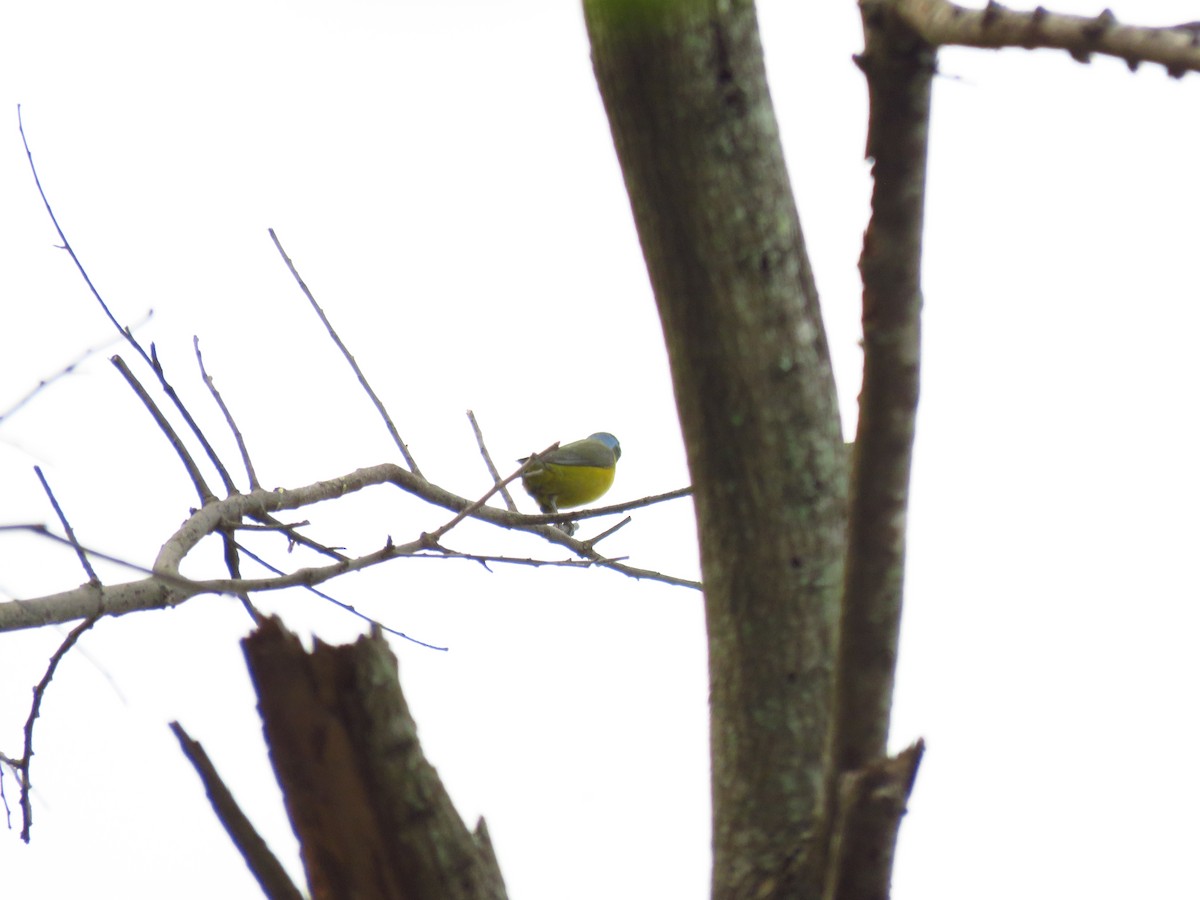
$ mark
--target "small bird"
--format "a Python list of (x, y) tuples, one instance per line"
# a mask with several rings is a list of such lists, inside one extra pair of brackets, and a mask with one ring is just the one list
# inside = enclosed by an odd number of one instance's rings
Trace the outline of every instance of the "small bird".
[[(614, 480), (616, 463), (622, 454), (618, 439), (610, 433), (599, 432), (533, 458), (533, 462), (522, 476), (523, 486), (545, 514), (553, 514), (564, 508), (578, 507), (596, 500), (608, 491)], [(531, 457), (520, 459), (521, 463), (527, 462)]]

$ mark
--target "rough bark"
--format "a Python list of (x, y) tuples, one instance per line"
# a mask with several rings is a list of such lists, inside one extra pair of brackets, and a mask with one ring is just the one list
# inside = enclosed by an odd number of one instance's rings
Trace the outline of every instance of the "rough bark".
[(820, 897), (830, 788), (828, 774), (833, 658), (845, 535), (846, 479), (840, 420), (823, 325), (769, 95), (753, 4), (690, 0), (584, 0), (593, 58), (661, 317), (695, 492), (706, 599), (711, 687), (715, 898), (782, 896), (780, 873), (788, 872), (787, 896)]
[(892, 759), (886, 755), (897, 658), (905, 566), (908, 494), (919, 387), (921, 290), (920, 275), (931, 84), (935, 66), (934, 51), (896, 16), (890, 3), (870, 1), (862, 3), (867, 48), (857, 60), (867, 79), (870, 103), (867, 153), (873, 164), (872, 213), (862, 251), (864, 375), (851, 478), (849, 525), (835, 700), (833, 776), (837, 779), (837, 809), (826, 894), (832, 900), (881, 900), (888, 896), (897, 834), (921, 756), (921, 744)]
[(474, 834), (465, 827), (433, 768), (423, 756), (412, 719), (399, 686), (396, 660), (380, 633), (335, 648), (317, 641), (311, 654), (275, 619), (268, 619), (243, 642), (256, 692), (272, 761), (301, 850), (312, 897), (405, 900), (502, 900), (507, 895), (482, 819)]
[(908, 495), (919, 388), (921, 291), (920, 274), (931, 85), (934, 69), (934, 52), (881, 4), (863, 4), (868, 46), (857, 61), (867, 77), (870, 105), (867, 153), (873, 164), (872, 212), (860, 261), (863, 284), (863, 381), (851, 479), (851, 506), (839, 664), (835, 761), (838, 773), (857, 769), (886, 755), (899, 632), (905, 566)]

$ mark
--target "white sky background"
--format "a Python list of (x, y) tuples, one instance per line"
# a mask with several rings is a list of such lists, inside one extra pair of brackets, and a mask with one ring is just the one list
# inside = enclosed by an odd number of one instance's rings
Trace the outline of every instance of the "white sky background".
[[(112, 331), (57, 242), (29, 176), (16, 128), (16, 102), (55, 212), (98, 287), (123, 323), (156, 313), (141, 331), (232, 466), (237, 456), (194, 370), (192, 334), (247, 436), (263, 484), (292, 487), (398, 457), (380, 423), (284, 269), (265, 233), (273, 227), (395, 417), (427, 475), (469, 497), (488, 486), (463, 411), (476, 410), (498, 462), (603, 428), (623, 440), (614, 502), (682, 486), (688, 480), (660, 333), (575, 2), (516, 3), (217, 3), (188, 15), (162, 4), (11, 3), (0, 16), (0, 292), (0, 410)], [(1198, 787), (1193, 776), (1197, 662), (1195, 348), (1200, 81), (1049, 53), (945, 51), (935, 94), (925, 265), (925, 363), (911, 522), (910, 568), (893, 744), (924, 736), (930, 745), (902, 832), (896, 898), (1195, 897)], [(428, 752), (469, 823), (486, 814), (513, 898), (705, 898), (709, 879), (705, 652), (699, 596), (602, 572), (539, 570), (408, 560), (332, 584), (332, 594), (450, 653), (397, 643), (402, 677)], [(178, 609), (101, 622), (61, 666), (37, 724), (33, 846), (0, 831), (4, 896), (253, 897), (257, 891), (165, 726), (176, 718), (205, 746), (249, 813), (299, 878), (294, 845), (266, 759), (239, 644), (250, 623), (234, 600), (203, 596)], [(31, 466), (41, 464), (84, 543), (145, 564), (197, 500), (169, 447), (106, 359), (113, 347), (0, 425), (0, 522), (52, 520)], [(855, 265), (866, 220), (865, 87), (850, 58), (862, 45), (854, 4), (760, 3), (774, 97), (833, 344), (848, 429), (855, 413), (859, 287)], [(312, 534), (360, 553), (438, 526), (447, 516), (385, 488), (312, 511)], [(30, 692), (66, 629), (0, 635), (0, 750), (17, 755)], [(694, 525), (683, 503), (639, 513), (606, 547), (647, 567), (695, 575)], [(0, 591), (20, 598), (64, 589), (84, 580), (71, 554), (24, 536), (0, 535)], [(302, 634), (347, 641), (360, 623), (299, 591), (260, 599)], [(453, 547), (539, 554), (545, 549), (470, 524), (453, 532)], [(1166, 24), (1196, 18), (1194, 3), (1110, 3), (1119, 17)], [(223, 571), (210, 549), (190, 572)], [(255, 545), (289, 566), (280, 542)], [(107, 566), (106, 580), (136, 577)]]

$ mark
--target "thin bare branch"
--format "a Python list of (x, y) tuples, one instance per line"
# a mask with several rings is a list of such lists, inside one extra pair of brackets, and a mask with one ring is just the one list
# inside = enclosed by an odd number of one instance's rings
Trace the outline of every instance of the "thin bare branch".
[(288, 876), (282, 865), (237, 803), (232, 793), (223, 781), (202, 745), (190, 737), (178, 722), (171, 722), (169, 726), (176, 737), (184, 754), (199, 775), (214, 811), (264, 892), (272, 900), (302, 900), (303, 895)]
[(0, 801), (3, 805), (6, 818), (6, 826), (10, 831), (12, 827), (12, 813), (4, 783), (4, 770), (3, 766), (7, 766), (19, 779), (20, 775), (19, 761), (13, 760), (0, 752)]
[(668, 575), (651, 570), (630, 566), (607, 557), (595, 550), (592, 545), (594, 541), (605, 536), (607, 532), (602, 533), (598, 538), (589, 540), (578, 540), (564, 531), (551, 525), (540, 525), (525, 529), (540, 535), (546, 540), (563, 546), (597, 565), (640, 580), (651, 580), (674, 586), (685, 587), (695, 590), (703, 590), (703, 584), (699, 581)]
[(50, 218), (62, 242), (61, 247), (66, 250), (106, 316), (122, 336), (157, 376), (161, 386), (200, 443), (222, 479), (227, 492), (234, 492), (235, 486), (224, 465), (173, 387), (166, 379), (164, 370), (159, 361), (152, 343), (149, 354), (134, 337), (130, 327), (121, 325), (94, 285), (59, 224), (41, 184), (23, 128), (21, 109), (18, 104), (18, 124), (24, 147), (35, 183)]
[(215, 499), (196, 463), (180, 438), (156, 404), (120, 356), (113, 356), (111, 361), (137, 395), (154, 419), (159, 428), (163, 432), (181, 460), (198, 493), (202, 505)]
[(20, 804), (23, 822), (21, 839), (29, 844), (32, 824), (31, 791), (31, 762), (34, 754), (33, 747), (33, 735), (35, 723), (40, 713), (40, 707), (47, 689), (60, 662), (83, 634), (98, 621), (97, 615), (88, 618), (71, 630), (50, 659), (45, 673), (34, 689), (30, 712), (24, 727), (24, 749), (19, 774), (21, 781)]
[[(304, 585), (305, 589), (324, 600), (365, 621), (387, 633), (426, 648), (439, 651), (448, 651), (448, 647), (435, 645), (415, 638), (403, 632), (384, 624), (378, 620), (360, 611), (352, 605), (339, 600), (324, 592), (310, 585)], [(284, 571), (274, 566), (247, 548), (239, 544), (240, 551), (248, 556), (270, 571), (278, 575), (284, 575)]]
[(200, 349), (198, 336), (193, 336), (194, 350), (203, 380), (222, 413), (231, 432), (235, 439), (247, 473), (250, 489), (258, 489), (260, 485), (241, 431), (234, 420), (231, 412), (216, 387), (213, 378), (206, 370), (202, 354)]
[[(213, 380), (206, 371), (200, 350), (198, 336), (193, 336), (194, 349), (203, 380), (222, 412), (239, 448), (250, 486), (252, 490), (260, 487), (242, 435), (217, 389)], [(241, 576), (241, 563), (239, 553), (240, 548), (234, 537), (234, 528), (224, 524), (219, 530), (223, 544), (223, 557), (230, 577), (238, 580)], [(261, 619), (261, 615), (246, 592), (239, 592), (235, 595), (253, 622), (258, 623)]]
[(628, 516), (593, 538), (589, 539), (588, 544), (594, 546), (602, 540), (610, 536), (617, 531), (623, 528), (632, 521), (632, 517)]
[(970, 46), (991, 49), (1012, 48), (1065, 50), (1076, 60), (1087, 63), (1094, 53), (1122, 59), (1133, 71), (1143, 62), (1162, 65), (1170, 76), (1180, 78), (1189, 71), (1200, 71), (1200, 34), (1193, 23), (1171, 27), (1124, 26), (1108, 9), (1091, 17), (1053, 13), (1040, 6), (1029, 12), (1014, 11), (992, 1), (982, 10), (967, 9), (943, 0), (862, 0), (862, 8), (893, 6), (900, 17), (929, 44)]
[(140, 351), (140, 347), (133, 339), (130, 331), (121, 324), (113, 314), (92, 282), (62, 229), (43, 189), (23, 127), (23, 122), (20, 105), (17, 106), (19, 131), (35, 183), (52, 223), (60, 238), (62, 249), (66, 250), (75, 264), (85, 282), (107, 317), (120, 334), (136, 348)]
[(90, 584), (99, 585), (100, 581), (90, 563), (84, 550), (79, 543), (71, 526), (39, 466), (35, 466), (34, 469), (63, 527), (70, 545), (74, 548)]
[(693, 495), (693, 488), (689, 487), (607, 506), (549, 514), (525, 515), (522, 519), (531, 524), (555, 524), (569, 521), (573, 522), (603, 516), (617, 514)]
[[(31, 390), (8, 409), (0, 413), (0, 424), (10, 417), (34, 399), (36, 395), (57, 381), (71, 374), (83, 363), (98, 353), (103, 351), (125, 338), (124, 337), (114, 338), (95, 347), (87, 349), (81, 354), (56, 373), (40, 380)], [(135, 330), (146, 324), (153, 316), (152, 309), (130, 330)]]
[[(0, 526), (0, 532), (29, 532), (59, 543), (79, 549), (89, 557), (119, 565), (147, 575), (155, 574), (151, 568), (104, 552), (52, 532), (46, 525), (39, 523), (11, 523)], [(180, 579), (182, 585), (186, 580)]]
[[(497, 468), (494, 463), (486, 446), (481, 429), (472, 410), (467, 410), (467, 416), (472, 428), (485, 464), (494, 483), (500, 483), (502, 479)], [(506, 504), (506, 508), (513, 512), (517, 512), (517, 507), (513, 498), (506, 486), (502, 485), (500, 489), (500, 493)]]
[(429, 540), (436, 542), (449, 531), (466, 518), (472, 515), (483, 506), (490, 497), (502, 490), (509, 484), (521, 476), (530, 466), (535, 464), (539, 457), (557, 447), (557, 442), (539, 454), (534, 454), (523, 464), (508, 477), (496, 482), (485, 494), (460, 511), (450, 520), (433, 532), (428, 533)]
[(273, 229), (269, 229), (269, 235), (290, 272), (312, 307), (324, 325), (328, 333), (352, 368), (359, 382), (384, 420), (385, 425), (413, 474), (422, 477), (419, 468), (406, 443), (402, 439), (383, 403), (370, 385), (361, 369), (298, 272), (293, 262), (283, 248)]

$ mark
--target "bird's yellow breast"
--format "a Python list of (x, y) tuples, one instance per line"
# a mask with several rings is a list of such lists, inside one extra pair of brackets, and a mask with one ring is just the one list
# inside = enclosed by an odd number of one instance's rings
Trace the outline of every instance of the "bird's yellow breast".
[(612, 486), (615, 474), (615, 465), (606, 467), (565, 465), (544, 462), (523, 475), (523, 482), (526, 489), (544, 512), (552, 512), (559, 509), (581, 506), (599, 498)]

